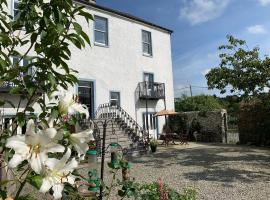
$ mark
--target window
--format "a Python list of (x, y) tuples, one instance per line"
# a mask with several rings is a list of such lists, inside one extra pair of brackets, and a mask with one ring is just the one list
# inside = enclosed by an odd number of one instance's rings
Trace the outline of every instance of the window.
[(142, 39), (143, 53), (144, 55), (148, 55), (152, 56), (152, 43), (151, 32), (150, 32), (143, 30), (142, 31)]
[(87, 106), (89, 111), (90, 118), (94, 117), (93, 116), (94, 106), (94, 94), (93, 87), (94, 83), (91, 81), (79, 81), (78, 86), (78, 95), (80, 103), (81, 103)]
[(106, 46), (108, 46), (108, 20), (105, 18), (97, 16), (95, 16), (94, 19), (94, 33), (95, 43), (98, 44)]
[(19, 8), (18, 10), (19, 2), (18, 0), (13, 0), (13, 6), (12, 15), (15, 20), (18, 16), (19, 14)]
[(110, 92), (110, 105), (113, 106), (120, 106), (120, 92)]
[[(30, 65), (30, 60), (28, 59), (22, 59), (21, 61), (19, 57), (13, 57), (12, 59), (13, 65), (18, 65), (22, 67), (27, 66), (29, 63)], [(28, 72), (23, 72), (22, 76), (23, 74), (23, 76), (35, 74), (33, 72), (33, 67), (31, 67), (26, 71)]]
[(150, 73), (144, 73), (144, 81), (148, 82), (152, 82), (150, 83), (154, 82), (154, 74)]

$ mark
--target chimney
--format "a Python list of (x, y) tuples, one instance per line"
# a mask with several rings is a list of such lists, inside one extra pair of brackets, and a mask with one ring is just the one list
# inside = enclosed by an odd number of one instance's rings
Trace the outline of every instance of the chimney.
[(90, 3), (96, 4), (96, 0), (89, 0)]

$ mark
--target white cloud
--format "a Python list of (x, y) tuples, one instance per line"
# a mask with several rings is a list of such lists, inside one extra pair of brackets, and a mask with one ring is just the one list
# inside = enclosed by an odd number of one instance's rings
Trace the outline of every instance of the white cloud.
[(230, 1), (231, 0), (184, 0), (184, 5), (180, 10), (180, 18), (182, 18), (188, 20), (191, 25), (194, 25), (209, 21), (217, 18), (223, 14), (228, 5)]
[(209, 73), (211, 69), (210, 68), (206, 68), (208, 69), (205, 69), (201, 72), (204, 77), (207, 73)]
[(251, 26), (247, 27), (247, 31), (252, 34), (263, 34), (267, 33), (267, 31), (263, 25), (253, 25), (255, 26)]
[(258, 0), (258, 1), (262, 6), (266, 6), (270, 4), (270, 0)]

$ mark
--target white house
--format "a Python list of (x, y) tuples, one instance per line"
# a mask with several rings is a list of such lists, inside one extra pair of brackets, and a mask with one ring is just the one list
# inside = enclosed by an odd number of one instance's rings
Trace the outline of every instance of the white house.
[[(77, 0), (76, 2), (85, 6), (94, 17), (94, 21), (89, 25), (79, 17), (78, 21), (90, 36), (92, 46), (82, 50), (71, 47), (72, 57), (69, 64), (73, 68), (79, 72), (78, 77), (80, 81), (77, 87), (71, 89), (79, 95), (80, 101), (88, 106), (92, 118), (95, 118), (95, 113), (101, 104), (110, 103), (111, 106), (118, 105), (123, 109), (141, 126), (145, 129), (149, 129), (149, 133), (154, 137), (161, 133), (164, 122), (164, 118), (155, 118), (153, 114), (165, 108), (174, 109), (173, 77), (172, 70), (171, 45), (171, 37), (172, 31), (168, 29), (131, 15), (98, 5), (93, 1), (89, 1)], [(6, 93), (8, 90), (3, 85), (0, 89), (0, 97), (9, 99), (16, 103), (17, 98)], [(15, 113), (14, 109), (6, 107), (0, 109), (4, 118), (10, 119)], [(17, 0), (11, 0), (10, 10), (11, 14), (16, 15)], [(3, 125), (10, 122), (3, 120)]]

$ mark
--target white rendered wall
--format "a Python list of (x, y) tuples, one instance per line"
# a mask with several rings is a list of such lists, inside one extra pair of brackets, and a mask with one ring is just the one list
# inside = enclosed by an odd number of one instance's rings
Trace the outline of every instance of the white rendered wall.
[[(101, 104), (109, 102), (109, 91), (119, 91), (121, 95), (121, 106), (142, 126), (142, 113), (145, 112), (145, 103), (141, 102), (139, 107), (135, 109), (135, 90), (138, 83), (143, 81), (143, 73), (148, 72), (153, 73), (155, 82), (165, 83), (166, 99), (167, 109), (174, 109), (173, 79), (172, 70), (171, 45), (170, 34), (166, 31), (145, 25), (138, 22), (99, 10), (90, 10), (91, 14), (97, 15), (108, 19), (109, 41), (108, 47), (95, 46), (93, 38), (94, 33), (92, 21), (89, 26), (82, 18), (78, 18), (78, 21), (90, 36), (91, 40), (91, 47), (87, 47), (86, 49), (80, 50), (73, 46), (71, 47), (72, 57), (69, 63), (71, 67), (78, 71), (78, 78), (85, 80), (93, 80), (95, 89), (95, 110)], [(152, 40), (152, 46), (153, 56), (149, 57), (143, 56), (142, 49), (142, 29), (151, 32)], [(149, 108), (148, 112), (156, 112), (164, 109), (164, 103), (162, 99), (158, 101), (153, 101), (148, 103)], [(159, 132), (161, 132), (164, 121), (164, 117), (159, 117)], [(75, 87), (72, 91), (76, 91)]]

